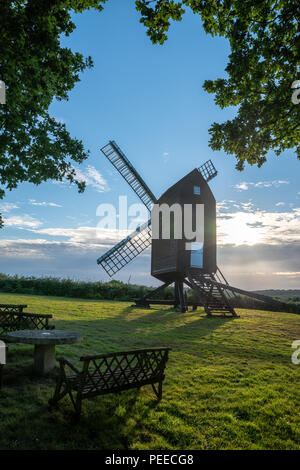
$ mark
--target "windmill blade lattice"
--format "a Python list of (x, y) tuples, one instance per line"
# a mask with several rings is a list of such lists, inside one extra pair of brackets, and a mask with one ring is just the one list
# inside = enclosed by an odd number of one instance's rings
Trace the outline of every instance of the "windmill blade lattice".
[(121, 269), (147, 248), (151, 245), (151, 220), (149, 219), (146, 223), (137, 228), (133, 233), (116, 245), (97, 260), (97, 263), (101, 265), (110, 277), (117, 273)]
[(198, 168), (198, 170), (207, 182), (216, 177), (218, 173), (211, 160), (209, 160), (206, 162)]
[(148, 209), (150, 213), (152, 206), (156, 201), (156, 199), (152, 192), (122, 151), (114, 141), (108, 141), (110, 142), (101, 149), (102, 152), (118, 171), (131, 187), (140, 199), (145, 205)]

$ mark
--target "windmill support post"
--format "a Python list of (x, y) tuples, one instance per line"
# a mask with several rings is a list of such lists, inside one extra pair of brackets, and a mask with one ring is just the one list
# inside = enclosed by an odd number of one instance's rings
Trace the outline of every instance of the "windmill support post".
[(181, 281), (175, 281), (175, 293), (176, 307), (179, 308), (182, 313), (186, 312), (187, 308), (186, 307), (184, 295), (183, 290), (183, 282)]
[(201, 302), (189, 301), (185, 298), (183, 290), (183, 282), (175, 281), (174, 290), (174, 300), (166, 299), (151, 299), (156, 294), (162, 291), (173, 283), (173, 281), (170, 281), (163, 284), (157, 288), (148, 293), (143, 297), (139, 299), (132, 299), (136, 303), (131, 306), (136, 307), (150, 308), (151, 305), (170, 305), (175, 307), (173, 308), (180, 308), (180, 310), (183, 314), (190, 306), (194, 310), (196, 310), (198, 306), (204, 306)]
[(132, 306), (134, 307), (136, 306), (149, 308), (150, 306), (150, 299), (157, 293), (163, 290), (171, 284), (171, 282), (166, 282), (157, 288), (148, 293), (143, 297), (139, 299), (133, 299), (133, 300), (135, 303), (136, 304)]

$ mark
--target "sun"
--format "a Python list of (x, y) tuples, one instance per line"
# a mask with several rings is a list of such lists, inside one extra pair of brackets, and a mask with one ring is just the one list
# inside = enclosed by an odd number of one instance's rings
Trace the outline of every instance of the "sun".
[(253, 217), (253, 214), (245, 212), (238, 212), (221, 216), (218, 220), (218, 236), (220, 244), (247, 245), (251, 246), (261, 242), (263, 233), (263, 227), (261, 222), (257, 222), (257, 217)]

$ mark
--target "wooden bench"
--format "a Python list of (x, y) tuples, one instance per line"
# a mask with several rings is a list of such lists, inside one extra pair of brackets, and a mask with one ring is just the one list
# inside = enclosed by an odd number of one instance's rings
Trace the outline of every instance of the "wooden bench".
[(24, 308), (27, 308), (27, 305), (17, 304), (0, 304), (0, 312), (5, 312), (18, 313), (22, 313)]
[(53, 329), (56, 327), (49, 324), (49, 320), (53, 316), (48, 314), (23, 313), (19, 313), (12, 311), (0, 311), (0, 338), (5, 339), (7, 333), (11, 331), (21, 330), (28, 329)]
[[(50, 406), (56, 405), (61, 398), (68, 394), (73, 404), (76, 413), (79, 417), (81, 411), (82, 399), (91, 398), (100, 395), (111, 393), (115, 393), (134, 388), (139, 388), (150, 383), (158, 399), (162, 399), (162, 383), (165, 377), (164, 372), (168, 358), (169, 347), (144, 349), (88, 356), (84, 356), (79, 359), (84, 363), (81, 372), (69, 361), (63, 357), (58, 359), (60, 366), (60, 372), (57, 382), (53, 398), (48, 401)], [(71, 374), (66, 374), (66, 365), (70, 370)], [(76, 398), (73, 396), (76, 392)]]

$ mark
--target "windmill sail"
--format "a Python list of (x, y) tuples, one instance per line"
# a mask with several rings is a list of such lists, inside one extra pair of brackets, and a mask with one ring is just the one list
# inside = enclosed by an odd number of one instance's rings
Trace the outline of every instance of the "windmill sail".
[(151, 245), (151, 220), (149, 219), (146, 223), (140, 226), (130, 235), (116, 245), (97, 260), (97, 263), (101, 265), (110, 277), (111, 277), (147, 248)]
[(102, 152), (118, 171), (131, 187), (140, 199), (145, 205), (151, 213), (152, 205), (156, 202), (156, 198), (142, 178), (138, 173), (122, 151), (114, 141), (108, 141), (110, 142), (101, 149)]
[(218, 173), (211, 160), (209, 160), (206, 162), (198, 168), (198, 170), (207, 182), (214, 178)]

